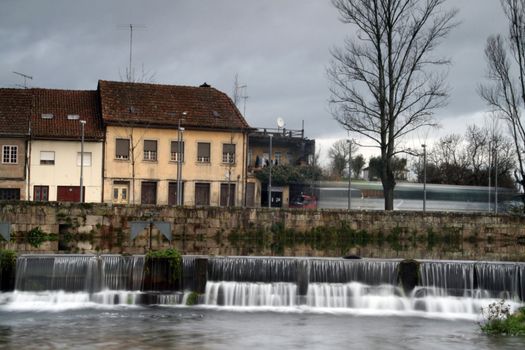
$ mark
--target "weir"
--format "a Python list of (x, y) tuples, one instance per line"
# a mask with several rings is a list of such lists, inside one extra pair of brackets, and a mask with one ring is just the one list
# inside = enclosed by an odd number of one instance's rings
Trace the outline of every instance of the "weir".
[(0, 305), (51, 302), (55, 305), (77, 303), (84, 305), (103, 304), (185, 304), (192, 292), (198, 293), (197, 303), (220, 307), (268, 307), (274, 309), (305, 307), (312, 310), (328, 309), (378, 313), (433, 313), (458, 315), (479, 313), (480, 308), (499, 298), (507, 299), (514, 308), (522, 304), (525, 296), (525, 263), (457, 261), (413, 261), (366, 259), (267, 257), (224, 257), (184, 256), (181, 276), (173, 283), (171, 277), (173, 273), (166, 261), (161, 260), (147, 263), (143, 255), (130, 256), (112, 255), (24, 255), (17, 258), (15, 292), (0, 294)]

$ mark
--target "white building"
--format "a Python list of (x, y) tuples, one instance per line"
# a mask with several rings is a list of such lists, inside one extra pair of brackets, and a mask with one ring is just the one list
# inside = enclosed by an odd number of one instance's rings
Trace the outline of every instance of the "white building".
[[(34, 104), (32, 109), (30, 139), (28, 143), (30, 168), (28, 176), (30, 187), (29, 200), (38, 201), (80, 201), (80, 185), (81, 169), (83, 174), (84, 202), (102, 202), (102, 189), (103, 143), (104, 135), (97, 91), (81, 91), (34, 89)], [(81, 147), (82, 125), (81, 121), (85, 121), (84, 128), (84, 148), (83, 167), (81, 167)]]

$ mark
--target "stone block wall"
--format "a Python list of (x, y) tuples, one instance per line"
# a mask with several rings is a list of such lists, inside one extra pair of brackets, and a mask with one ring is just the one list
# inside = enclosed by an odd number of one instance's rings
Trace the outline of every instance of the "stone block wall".
[[(10, 242), (0, 241), (0, 248), (16, 250), (21, 253), (126, 253), (135, 254), (144, 253), (149, 249), (176, 247), (184, 254), (225, 255), (343, 256), (350, 255), (383, 258), (454, 259), (525, 260), (525, 216), (461, 213), (429, 212), (320, 210), (249, 208), (208, 208), (153, 206), (114, 206), (102, 204), (84, 204), (13, 202), (0, 204), (0, 222), (11, 223), (12, 235)], [(171, 243), (155, 228), (143, 230), (134, 241), (130, 239), (130, 221), (162, 221), (171, 223), (173, 239)]]

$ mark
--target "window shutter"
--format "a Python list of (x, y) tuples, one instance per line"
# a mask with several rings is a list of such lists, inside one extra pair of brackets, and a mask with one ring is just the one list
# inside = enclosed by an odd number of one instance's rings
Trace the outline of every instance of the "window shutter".
[[(173, 153), (177, 153), (179, 152), (178, 147), (178, 141), (172, 141), (171, 144), (171, 152)], [(184, 153), (184, 142), (181, 142), (181, 153)]]
[(210, 157), (210, 144), (208, 143), (198, 143), (198, 156), (199, 158), (203, 157), (208, 158)]
[(223, 153), (235, 154), (235, 144), (224, 144), (223, 147)]
[(126, 157), (127, 158), (129, 154), (129, 140), (127, 139), (117, 139), (116, 142), (116, 156)]
[(153, 140), (144, 140), (144, 151), (148, 151), (155, 152), (157, 151), (157, 141)]

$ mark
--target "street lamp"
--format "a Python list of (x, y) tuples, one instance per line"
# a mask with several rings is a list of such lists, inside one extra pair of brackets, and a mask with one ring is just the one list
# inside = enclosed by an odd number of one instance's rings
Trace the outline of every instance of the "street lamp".
[(349, 172), (348, 191), (348, 210), (352, 209), (351, 208), (351, 186), (352, 166), (352, 142), (353, 142), (350, 138), (347, 142), (349, 146), (349, 160), (348, 164)]
[[(177, 161), (177, 206), (183, 206), (182, 189), (182, 154), (183, 134), (185, 129), (181, 125), (181, 119), (179, 119), (178, 124), (178, 143), (177, 150), (178, 154)], [(187, 114), (186, 112), (183, 112), (183, 116)]]
[(268, 192), (268, 208), (271, 208), (271, 197), (272, 183), (271, 185), (272, 177), (272, 138), (273, 136), (270, 132), (269, 137), (269, 173)]
[(423, 152), (423, 182), (423, 211), (425, 214), (426, 210), (426, 174), (427, 167), (426, 150), (426, 144), (422, 144)]
[(86, 121), (84, 120), (80, 120), (81, 130), (81, 141), (80, 168), (80, 203), (84, 203), (83, 183), (83, 173), (84, 161), (83, 163), (84, 155), (84, 133)]

